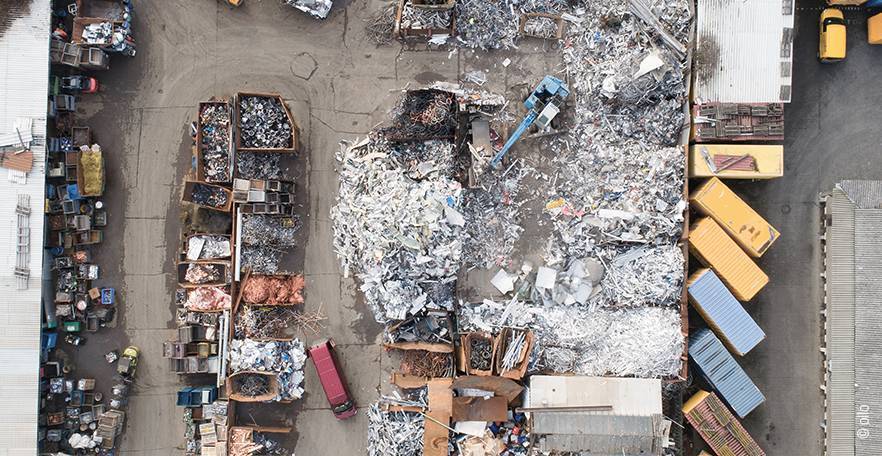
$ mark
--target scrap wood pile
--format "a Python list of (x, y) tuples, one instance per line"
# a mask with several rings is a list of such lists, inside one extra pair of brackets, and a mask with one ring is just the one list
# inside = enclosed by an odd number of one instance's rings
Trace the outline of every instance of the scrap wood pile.
[(234, 427), (230, 429), (228, 452), (229, 456), (286, 456), (288, 453), (280, 443), (262, 433), (249, 428)]

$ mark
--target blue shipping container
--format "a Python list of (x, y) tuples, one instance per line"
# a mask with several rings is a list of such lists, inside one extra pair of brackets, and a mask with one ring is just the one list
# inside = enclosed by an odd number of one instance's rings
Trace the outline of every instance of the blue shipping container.
[(690, 337), (689, 346), (689, 355), (698, 371), (718, 394), (741, 419), (765, 401), (764, 396), (711, 330), (704, 328), (697, 331)]
[(687, 283), (687, 287), (690, 301), (698, 312), (730, 351), (740, 356), (745, 355), (765, 338), (765, 334), (745, 310), (741, 304), (712, 270), (708, 269), (701, 269), (692, 275)]

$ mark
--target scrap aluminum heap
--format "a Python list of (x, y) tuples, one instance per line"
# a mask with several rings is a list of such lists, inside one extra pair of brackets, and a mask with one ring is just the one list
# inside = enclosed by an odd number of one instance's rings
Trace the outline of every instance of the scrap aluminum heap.
[(250, 339), (234, 339), (230, 341), (229, 362), (230, 374), (245, 371), (255, 371), (276, 373), (279, 385), (279, 392), (275, 400), (277, 401), (298, 399), (302, 397), (304, 391), (303, 384), (304, 374), (303, 370), (306, 359), (303, 343), (296, 339), (289, 341), (275, 341), (263, 342)]
[(333, 5), (333, 0), (283, 0), (283, 3), (320, 19), (325, 19), (328, 15)]
[(274, 97), (252, 96), (239, 96), (241, 142), (243, 147), (252, 148), (292, 148), (292, 126), (289, 121), (288, 115), (282, 101)]
[(449, 29), (453, 18), (452, 10), (441, 10), (439, 11), (416, 8), (408, 1), (403, 5), (401, 20), (401, 27), (405, 29)]
[(394, 412), (382, 410), (383, 405), (401, 405), (414, 406), (426, 408), (425, 389), (423, 389), (421, 398), (414, 400), (404, 400), (395, 398), (383, 397), (380, 402), (372, 404), (368, 409), (368, 426), (367, 455), (372, 456), (417, 456), (423, 454), (424, 418), (422, 414), (402, 411)]
[(331, 211), (335, 232), (334, 244), (346, 276), (354, 271), (362, 283), (361, 288), (376, 320), (381, 323), (391, 320), (401, 320), (424, 309), (452, 309), (454, 284), (461, 261), (463, 219), (460, 211), (462, 187), (459, 183), (445, 176), (433, 175), (433, 179), (414, 180), (406, 175), (406, 171), (389, 158), (395, 153), (388, 142), (371, 139), (355, 145), (342, 145), (337, 157), (340, 167), (340, 188), (337, 205)]
[(537, 337), (535, 350), (539, 355), (539, 366), (553, 372), (596, 376), (600, 375), (631, 376), (646, 378), (677, 376), (680, 371), (684, 344), (679, 313), (662, 308), (642, 307), (627, 309), (587, 308), (556, 305), (531, 304), (516, 299), (502, 304), (489, 300), (477, 305), (459, 305), (458, 320), (461, 331), (492, 331), (504, 326), (531, 328)]
[(458, 0), (456, 6), (456, 23), (457, 41), (465, 47), (485, 49), (516, 48), (521, 14), (526, 13), (543, 13), (557, 15), (569, 9), (566, 0), (500, 0), (496, 1), (478, 0)]
[(469, 267), (473, 267), (489, 269), (507, 264), (524, 229), (520, 224), (520, 210), (526, 200), (518, 197), (522, 190), (522, 181), (531, 170), (519, 161), (502, 172), (489, 170), (480, 176), (479, 185), (464, 191), (462, 210), (467, 223), (463, 255), (465, 264)]
[(281, 154), (275, 153), (260, 152), (256, 153), (243, 151), (238, 151), (236, 157), (236, 166), (239, 177), (245, 179), (259, 179), (263, 180), (272, 179), (278, 180), (283, 178), (285, 174), (281, 168)]
[[(578, 11), (581, 22), (570, 24), (564, 56), (571, 86), (576, 94), (575, 125), (560, 143), (561, 152), (554, 161), (560, 170), (554, 189), (560, 198), (549, 204), (549, 211), (555, 218), (555, 241), (550, 244), (549, 256), (553, 262), (572, 256), (588, 256), (598, 245), (612, 242), (666, 244), (680, 238), (686, 204), (682, 195), (685, 178), (685, 159), (683, 149), (674, 147), (686, 123), (683, 108), (687, 96), (685, 56), (653, 38), (656, 31), (629, 10), (629, 0), (614, 0), (607, 2), (585, 2)], [(667, 31), (683, 44), (687, 41), (691, 18), (687, 0), (653, 0), (651, 7)]]

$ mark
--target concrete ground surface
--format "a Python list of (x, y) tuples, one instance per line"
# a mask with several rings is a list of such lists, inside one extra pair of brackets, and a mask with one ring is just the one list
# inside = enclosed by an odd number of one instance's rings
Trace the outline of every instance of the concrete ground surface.
[[(189, 122), (195, 118), (197, 102), (242, 91), (274, 91), (285, 96), (303, 132), (302, 151), (307, 169), (297, 170), (298, 190), (309, 193), (302, 214), (306, 231), (304, 270), (307, 280), (307, 310), (321, 309), (329, 316), (322, 334), (306, 337), (307, 344), (331, 335), (336, 340), (355, 400), (363, 410), (384, 389), (396, 362), (378, 346), (380, 329), (365, 306), (355, 298), (356, 283), (343, 277), (332, 249), (333, 232), (328, 215), (337, 187), (334, 156), (339, 140), (357, 138), (383, 120), (401, 88), (442, 80), (455, 81), (463, 72), (477, 68), (488, 71), (488, 88), (498, 91), (559, 71), (557, 55), (532, 42), (513, 53), (432, 52), (393, 45), (378, 47), (364, 37), (365, 19), (383, 3), (378, 0), (337, 1), (329, 19), (319, 22), (275, 1), (253, 0), (233, 11), (217, 0), (140, 0), (133, 24), (139, 52), (133, 60), (114, 56), (111, 70), (97, 74), (104, 88), (100, 94), (82, 97), (78, 119), (91, 128), (107, 153), (108, 181), (107, 208), (112, 223), (99, 260), (105, 271), (101, 285), (117, 285), (121, 296), (119, 326), (94, 336), (77, 357), (80, 367), (96, 374), (108, 369), (97, 356), (130, 343), (142, 347), (142, 362), (121, 448), (123, 454), (178, 455), (184, 443), (181, 409), (174, 406), (174, 392), (182, 385), (161, 356), (162, 342), (173, 337), (174, 257), (179, 244), (179, 186), (190, 159)], [(768, 182), (741, 183), (733, 187), (783, 233), (780, 241), (759, 261), (772, 282), (748, 308), (768, 337), (742, 363), (768, 400), (743, 422), (769, 455), (821, 455), (821, 415), (820, 303), (817, 194), (844, 178), (882, 178), (882, 167), (873, 166), (882, 133), (868, 125), (879, 99), (867, 71), (882, 52), (865, 44), (864, 12), (849, 10), (849, 57), (845, 62), (824, 67), (816, 62), (818, 1), (798, 2), (793, 101), (787, 108), (786, 177)], [(290, 449), (301, 455), (364, 454), (367, 420), (364, 412), (343, 423), (332, 417), (311, 366), (306, 369), (306, 398), (288, 409), (274, 408), (275, 424), (294, 425)], [(514, 61), (507, 69), (498, 64), (507, 56)]]
[[(97, 140), (108, 153), (108, 190), (105, 201), (113, 225), (102, 248), (103, 284), (118, 286), (121, 300), (118, 328), (103, 330), (77, 357), (83, 371), (110, 371), (100, 358), (107, 346), (139, 345), (142, 351), (142, 363), (128, 411), (128, 424), (121, 445), (121, 454), (180, 455), (185, 440), (181, 409), (174, 406), (174, 394), (182, 386), (161, 355), (162, 342), (174, 337), (172, 294), (175, 287), (174, 260), (179, 245), (181, 181), (190, 164), (189, 122), (195, 119), (197, 102), (214, 97), (227, 97), (238, 91), (278, 92), (286, 99), (302, 131), (302, 149), (308, 169), (296, 170), (298, 191), (308, 191), (308, 202), (302, 206), (307, 240), (304, 246), (307, 310), (322, 309), (328, 317), (324, 333), (304, 338), (307, 344), (328, 336), (335, 338), (354, 397), (361, 410), (373, 401), (396, 364), (378, 345), (380, 329), (365, 306), (356, 300), (354, 281), (343, 278), (332, 245), (333, 232), (328, 214), (338, 187), (334, 156), (340, 140), (361, 137), (384, 118), (403, 87), (442, 81), (456, 82), (458, 74), (474, 68), (490, 69), (494, 90), (525, 82), (533, 84), (559, 60), (553, 53), (549, 59), (540, 41), (516, 53), (495, 53), (491, 59), (468, 52), (426, 52), (423, 45), (407, 50), (397, 43), (379, 48), (364, 38), (364, 20), (383, 4), (379, 1), (337, 2), (328, 20), (317, 21), (273, 1), (253, 1), (233, 11), (217, 0), (143, 0), (138, 3), (133, 25), (139, 53), (133, 60), (115, 56), (110, 71), (100, 73), (101, 93), (81, 99), (77, 122), (92, 127)], [(293, 425), (295, 431), (283, 441), (299, 455), (359, 454), (364, 451), (367, 427), (365, 413), (342, 423), (332, 416), (312, 367), (306, 368), (306, 398), (286, 409), (275, 407), (264, 415), (241, 413), (242, 424)], [(514, 63), (504, 70), (498, 63), (508, 55)]]

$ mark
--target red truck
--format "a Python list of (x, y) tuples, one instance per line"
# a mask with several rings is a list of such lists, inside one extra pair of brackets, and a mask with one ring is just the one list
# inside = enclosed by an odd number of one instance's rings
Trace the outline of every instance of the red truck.
[(336, 418), (342, 420), (354, 416), (357, 412), (355, 404), (348, 389), (345, 379), (337, 361), (334, 349), (335, 345), (333, 339), (328, 339), (320, 344), (310, 347), (307, 354), (312, 360), (326, 396)]

